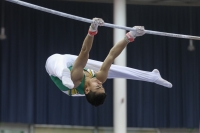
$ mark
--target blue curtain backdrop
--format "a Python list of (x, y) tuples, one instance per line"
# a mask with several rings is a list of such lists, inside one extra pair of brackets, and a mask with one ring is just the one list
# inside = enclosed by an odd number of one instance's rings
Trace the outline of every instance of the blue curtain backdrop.
[[(112, 80), (108, 80), (105, 85), (108, 96), (104, 105), (96, 108), (87, 103), (84, 97), (71, 98), (60, 91), (51, 81), (45, 70), (45, 63), (47, 58), (54, 53), (67, 54), (78, 54), (88, 30), (89, 24), (57, 16), (28, 8), (6, 2), (6, 12), (5, 21), (7, 40), (0, 41), (1, 59), (0, 72), (1, 70), (0, 95), (0, 122), (22, 123), (53, 124), (90, 126), (113, 126), (113, 84)], [(128, 80), (127, 88), (128, 112), (128, 127), (184, 127), (191, 128), (198, 127), (200, 112), (200, 93), (199, 89), (200, 73), (200, 50), (199, 41), (194, 41), (196, 50), (192, 52), (188, 51), (189, 40), (151, 35), (146, 35), (136, 39), (134, 43), (129, 44), (127, 50), (127, 66), (142, 70), (151, 71), (155, 68), (159, 69), (162, 77), (173, 83), (173, 88), (169, 89), (155, 84), (138, 81), (134, 81)], [(127, 26), (131, 27), (135, 25), (144, 25), (146, 29), (151, 30), (183, 34), (191, 34), (200, 36), (200, 11), (199, 7), (142, 6), (132, 5), (127, 5)], [(71, 14), (87, 18), (100, 17), (109, 23), (113, 23), (113, 4), (86, 3), (55, 1), (34, 1), (29, 0), (28, 2)], [(113, 29), (104, 27), (100, 27), (99, 32), (95, 39), (93, 47), (89, 58), (93, 59), (103, 61), (113, 44)], [(192, 13), (192, 34), (190, 31), (190, 10)]]

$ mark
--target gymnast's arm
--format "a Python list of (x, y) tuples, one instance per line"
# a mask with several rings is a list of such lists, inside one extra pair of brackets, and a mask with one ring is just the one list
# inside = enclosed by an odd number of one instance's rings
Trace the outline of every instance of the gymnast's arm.
[(113, 46), (103, 63), (100, 69), (96, 74), (97, 79), (101, 81), (103, 84), (106, 80), (108, 75), (108, 72), (111, 66), (115, 59), (122, 51), (127, 45), (129, 42), (133, 42), (134, 40), (137, 36), (141, 36), (145, 34), (145, 32), (144, 27), (139, 26), (135, 26), (135, 31), (131, 31), (126, 34), (125, 38), (120, 41), (115, 45)]
[(122, 51), (127, 45), (129, 43), (125, 40), (127, 39), (122, 39), (122, 40), (117, 43), (117, 44), (113, 46), (106, 58), (103, 63), (100, 69), (96, 74), (97, 79), (101, 81), (103, 83), (107, 80), (108, 72), (111, 66), (115, 59)]
[(88, 33), (84, 41), (80, 52), (73, 66), (73, 68), (71, 72), (71, 77), (73, 82), (77, 82), (82, 80), (83, 76), (83, 69), (85, 66), (89, 57), (89, 53), (92, 47), (94, 37), (89, 35)]
[(71, 78), (75, 85), (76, 87), (76, 84), (79, 84), (79, 81), (80, 83), (83, 77), (83, 69), (85, 66), (87, 62), (89, 57), (89, 53), (92, 47), (93, 42), (94, 38), (94, 35), (98, 34), (97, 33), (98, 26), (102, 26), (104, 23), (104, 21), (102, 19), (98, 18), (93, 18), (93, 22), (90, 26), (88, 33), (84, 41), (80, 52), (79, 55), (75, 61), (73, 68), (71, 72)]

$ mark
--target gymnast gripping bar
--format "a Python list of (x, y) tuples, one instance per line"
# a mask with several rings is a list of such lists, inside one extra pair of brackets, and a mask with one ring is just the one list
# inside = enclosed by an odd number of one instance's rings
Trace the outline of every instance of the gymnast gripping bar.
[[(93, 20), (77, 16), (61, 12), (50, 9), (35, 5), (25, 2), (18, 0), (5, 0), (19, 5), (20, 5), (24, 6), (38, 10), (49, 13), (64, 17), (80, 21), (90, 23), (94, 22), (93, 21)], [(182, 38), (194, 40), (200, 40), (200, 37), (196, 36), (192, 36), (188, 35), (177, 34), (162, 32), (147, 30), (145, 30), (146, 35), (147, 34), (150, 34), (164, 36), (180, 38)], [(113, 28), (121, 29), (129, 31), (133, 31), (136, 29), (129, 27), (122, 26), (106, 23), (105, 22), (103, 26)]]

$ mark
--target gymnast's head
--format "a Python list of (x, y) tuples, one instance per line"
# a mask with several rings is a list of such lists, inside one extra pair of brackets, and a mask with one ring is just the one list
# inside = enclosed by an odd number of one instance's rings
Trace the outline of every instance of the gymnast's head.
[(105, 90), (102, 85), (102, 81), (101, 83), (97, 78), (91, 78), (87, 80), (87, 83), (85, 89), (85, 94), (87, 101), (91, 104), (96, 107), (103, 104), (107, 95), (106, 96)]

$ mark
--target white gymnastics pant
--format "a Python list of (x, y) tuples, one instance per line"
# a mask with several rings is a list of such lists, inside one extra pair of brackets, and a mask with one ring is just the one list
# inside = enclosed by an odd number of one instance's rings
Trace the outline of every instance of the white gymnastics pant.
[[(170, 88), (172, 87), (172, 84), (169, 82), (161, 78), (159, 71), (156, 69), (155, 69), (151, 72), (139, 70), (127, 67), (116, 65), (111, 65), (111, 67), (108, 73), (108, 79), (121, 78), (127, 79), (144, 81), (151, 82), (164, 86)], [(61, 81), (62, 75), (62, 73), (63, 69), (73, 65), (77, 57), (78, 56), (67, 54), (62, 55), (60, 54), (54, 54), (47, 59), (46, 64), (46, 70), (49, 75), (55, 76), (59, 78)], [(88, 61), (85, 67), (85, 68), (92, 69), (95, 71), (99, 71), (101, 66), (103, 62), (98, 61), (94, 60), (88, 59)]]

